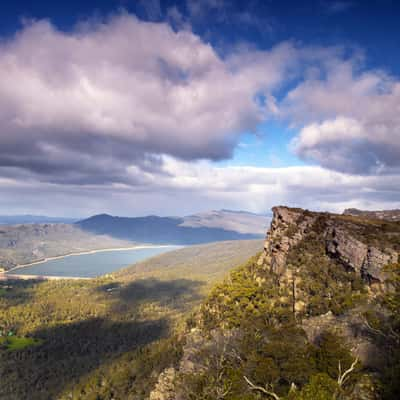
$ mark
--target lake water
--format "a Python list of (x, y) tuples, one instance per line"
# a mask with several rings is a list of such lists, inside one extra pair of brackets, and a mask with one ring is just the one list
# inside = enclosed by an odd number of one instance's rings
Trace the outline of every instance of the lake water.
[(164, 247), (152, 247), (135, 249), (119, 250), (112, 250), (102, 251), (95, 253), (77, 255), (73, 255), (62, 258), (47, 261), (12, 271), (11, 273), (22, 275), (60, 276), (77, 277), (95, 277), (113, 272), (119, 269), (154, 256), (160, 254), (179, 248), (181, 246), (166, 246)]

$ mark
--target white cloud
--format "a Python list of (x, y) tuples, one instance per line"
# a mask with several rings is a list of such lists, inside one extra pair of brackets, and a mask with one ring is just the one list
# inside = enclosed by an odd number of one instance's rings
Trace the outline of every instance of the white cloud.
[[(102, 22), (89, 22), (68, 33), (59, 31), (47, 21), (36, 21), (25, 26), (15, 37), (0, 43), (0, 188), (2, 192), (0, 209), (22, 210), (27, 198), (38, 213), (46, 198), (52, 198), (53, 213), (62, 214), (63, 208), (70, 208), (82, 215), (98, 210), (127, 214), (159, 211), (165, 214), (186, 213), (213, 208), (236, 208), (263, 211), (278, 203), (314, 208), (338, 210), (347, 205), (369, 208), (390, 207), (400, 200), (400, 87), (398, 80), (381, 71), (361, 70), (362, 58), (356, 53), (346, 59), (338, 48), (311, 48), (282, 43), (267, 51), (240, 46), (222, 59), (213, 47), (187, 29), (176, 32), (166, 23), (146, 23), (124, 13)], [(257, 125), (269, 118), (284, 118), (299, 131), (292, 145), (297, 154), (320, 165), (287, 168), (219, 167), (208, 161), (229, 158), (244, 131), (256, 131)]]
[(332, 171), (316, 166), (306, 166), (275, 168), (268, 168), (244, 166), (217, 167), (212, 163), (204, 161), (192, 162), (180, 161), (170, 157), (164, 157), (161, 171), (143, 173), (135, 168), (128, 170), (135, 180), (140, 175), (137, 186), (122, 184), (95, 184), (82, 186), (41, 183), (33, 180), (19, 179), (3, 179), (0, 183), (1, 192), (0, 209), (7, 209), (9, 213), (39, 212), (56, 215), (74, 215), (83, 216), (104, 211), (119, 215), (142, 215), (156, 213), (164, 215), (182, 215), (219, 208), (243, 209), (256, 212), (267, 212), (273, 205), (281, 204), (312, 209), (340, 212), (347, 207), (357, 207), (370, 209), (397, 208), (400, 195), (400, 175), (370, 176), (357, 176)]
[(294, 141), (293, 145), (300, 157), (313, 160), (323, 166), (334, 170), (365, 174), (372, 173), (387, 173), (400, 167), (400, 82), (381, 71), (360, 71), (357, 60), (332, 59), (329, 64), (322, 66), (316, 76), (305, 80), (288, 94), (284, 102), (285, 114), (300, 126), (305, 125), (298, 136)]
[[(39, 21), (28, 24), (13, 38), (0, 44), (0, 122), (2, 129), (0, 136), (0, 164), (19, 167), (45, 174), (62, 167), (67, 173), (74, 171), (90, 180), (92, 172), (78, 161), (87, 159), (86, 166), (101, 158), (106, 160), (106, 164), (118, 169), (123, 181), (123, 169), (132, 164), (143, 164), (143, 158), (157, 154), (168, 154), (186, 159), (219, 159), (229, 157), (241, 132), (254, 130), (259, 122), (264, 119), (268, 110), (253, 99), (256, 93), (268, 93), (282, 81), (291, 59), (295, 57), (297, 51), (288, 43), (263, 52), (241, 50), (222, 60), (211, 46), (186, 29), (175, 33), (166, 23), (147, 23), (123, 13), (104, 22), (85, 23), (71, 33), (60, 32), (47, 21)], [(51, 155), (64, 154), (62, 163)]]

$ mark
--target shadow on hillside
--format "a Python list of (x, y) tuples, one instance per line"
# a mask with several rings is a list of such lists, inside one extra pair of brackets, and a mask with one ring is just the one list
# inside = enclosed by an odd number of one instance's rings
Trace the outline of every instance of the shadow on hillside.
[(0, 377), (8, 377), (0, 387), (0, 399), (41, 399), (54, 399), (68, 387), (72, 386), (84, 375), (89, 373), (108, 360), (125, 352), (150, 343), (164, 336), (168, 329), (168, 322), (163, 319), (146, 322), (115, 322), (103, 319), (90, 319), (81, 322), (53, 327), (53, 328), (38, 330), (34, 336), (43, 339), (43, 344), (38, 347), (32, 347), (20, 351), (0, 353)]
[(167, 307), (178, 311), (183, 310), (192, 303), (201, 299), (200, 289), (204, 284), (204, 282), (185, 279), (165, 280), (165, 281), (153, 278), (136, 280), (125, 285), (114, 283), (104, 285), (96, 289), (102, 291), (108, 291), (110, 295), (118, 298), (114, 311), (119, 312), (127, 311), (130, 307), (134, 308), (143, 303), (156, 303), (161, 306)]
[[(169, 321), (165, 312), (165, 317), (144, 321), (132, 320), (137, 315), (136, 308), (142, 304), (157, 304), (170, 310), (184, 310), (191, 305), (193, 301), (201, 299), (200, 290), (202, 282), (185, 279), (166, 281), (155, 279), (141, 279), (125, 285), (118, 282), (113, 282), (95, 288), (110, 297), (110, 316), (120, 319), (118, 321), (107, 318), (93, 318), (36, 330), (32, 336), (44, 340), (42, 345), (12, 352), (0, 351), (0, 399), (15, 400), (25, 399), (36, 400), (54, 400), (68, 388), (74, 386), (82, 376), (88, 375), (109, 360), (166, 336), (169, 329)], [(23, 289), (29, 292), (29, 286)]]

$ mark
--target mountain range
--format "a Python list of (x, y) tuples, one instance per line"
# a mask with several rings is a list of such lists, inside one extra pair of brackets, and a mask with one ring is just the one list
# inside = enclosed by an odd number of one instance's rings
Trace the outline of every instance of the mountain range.
[[(113, 248), (128, 247), (141, 243), (164, 244), (178, 244), (187, 245), (229, 240), (250, 239), (262, 238), (271, 217), (251, 213), (226, 210), (220, 210), (183, 217), (161, 217), (157, 216), (135, 217), (119, 217), (101, 214), (73, 223), (30, 223), (11, 225), (2, 225), (0, 229), (0, 269), (7, 270), (18, 265), (25, 264), (51, 257), (87, 251)], [(46, 217), (31, 217), (30, 221)], [(22, 216), (15, 220), (22, 221)]]
[(161, 217), (157, 216), (135, 217), (120, 217), (103, 214), (94, 216), (76, 223), (82, 230), (96, 234), (105, 234), (115, 238), (140, 242), (163, 244), (197, 244), (225, 240), (254, 239), (263, 237), (271, 218), (267, 216), (238, 211), (220, 210), (183, 217)]

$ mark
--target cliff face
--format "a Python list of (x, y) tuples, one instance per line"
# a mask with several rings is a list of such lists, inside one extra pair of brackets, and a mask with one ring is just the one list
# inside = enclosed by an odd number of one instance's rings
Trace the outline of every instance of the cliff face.
[[(324, 239), (325, 255), (339, 262), (347, 269), (354, 271), (364, 280), (370, 284), (385, 282), (385, 274), (382, 270), (386, 265), (397, 262), (399, 253), (396, 245), (392, 246), (393, 237), (400, 241), (400, 228), (398, 224), (389, 225), (389, 229), (382, 231), (382, 224), (367, 221), (363, 219), (352, 219), (337, 215), (324, 213), (312, 213), (305, 210), (282, 207), (273, 207), (273, 218), (264, 247), (264, 251), (259, 261), (259, 265), (268, 265), (273, 273), (284, 274), (288, 269), (287, 260), (288, 254), (303, 240), (307, 240), (307, 236), (317, 229), (319, 237)], [(375, 234), (380, 236), (380, 240), (369, 244), (368, 235)], [(385, 235), (392, 240), (385, 243)]]

